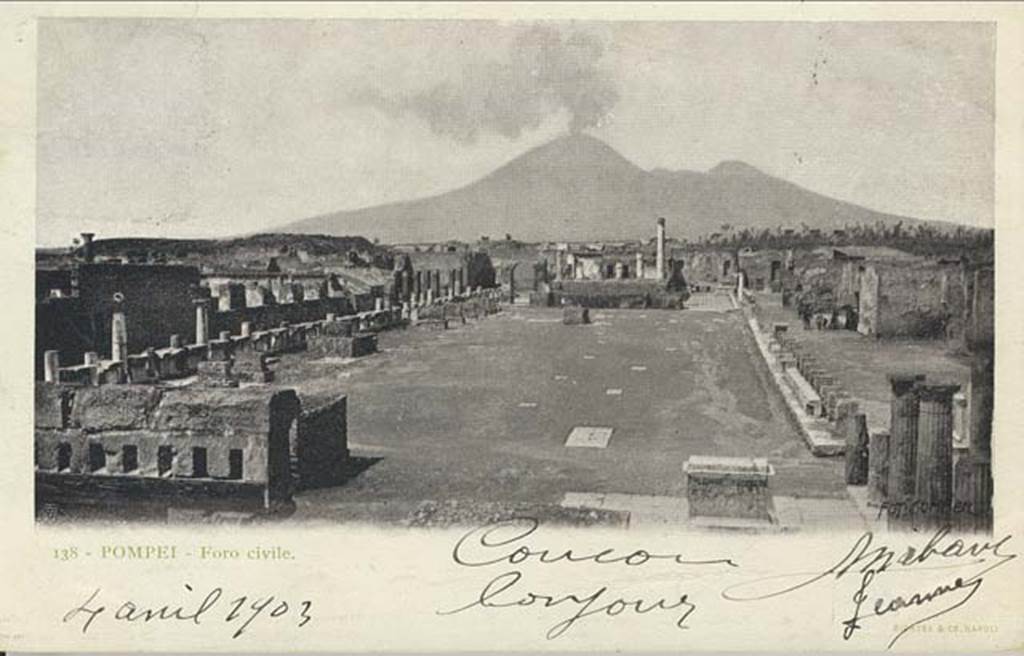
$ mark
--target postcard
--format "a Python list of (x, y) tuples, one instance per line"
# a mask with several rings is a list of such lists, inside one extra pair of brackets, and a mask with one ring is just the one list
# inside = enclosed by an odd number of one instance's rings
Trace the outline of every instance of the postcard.
[(0, 649), (15, 652), (1010, 651), (1024, 646), (1021, 484), (1020, 331), (1024, 137), (1024, 13), (1020, 4), (920, 3), (499, 4), (25, 3), (0, 8), (0, 197), (4, 198), (2, 392)]

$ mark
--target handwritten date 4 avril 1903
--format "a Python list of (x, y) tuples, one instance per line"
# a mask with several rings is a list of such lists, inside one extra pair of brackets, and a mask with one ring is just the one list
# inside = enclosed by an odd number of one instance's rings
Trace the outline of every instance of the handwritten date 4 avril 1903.
[(244, 595), (228, 600), (223, 588), (213, 586), (201, 599), (192, 584), (185, 584), (184, 589), (190, 598), (180, 603), (147, 605), (131, 600), (104, 600), (102, 589), (96, 588), (87, 600), (68, 611), (63, 617), (63, 623), (81, 622), (81, 633), (86, 634), (101, 617), (128, 624), (148, 624), (156, 622), (179, 622), (189, 625), (199, 626), (204, 622), (221, 622), (234, 629), (231, 638), (236, 639), (242, 636), (255, 621), (289, 622), (298, 627), (303, 627), (312, 621), (312, 602), (308, 600), (293, 602), (272, 596), (254, 597)]

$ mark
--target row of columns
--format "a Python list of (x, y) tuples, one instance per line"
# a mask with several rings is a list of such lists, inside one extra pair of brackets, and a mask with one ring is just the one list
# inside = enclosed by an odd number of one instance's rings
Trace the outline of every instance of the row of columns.
[[(894, 374), (889, 376), (891, 390), (889, 431), (871, 434), (868, 450), (868, 493), (870, 502), (886, 505), (890, 526), (898, 528), (929, 528), (955, 521), (960, 528), (980, 529), (987, 523), (991, 508), (990, 431), (991, 414), (987, 415), (989, 425), (978, 433), (979, 439), (971, 442), (969, 458), (955, 457), (953, 436), (954, 398), (961, 386), (955, 384), (927, 382), (922, 374)], [(972, 387), (977, 376), (972, 374)], [(972, 420), (976, 414), (972, 406)]]
[(468, 267), (462, 267), (445, 271), (437, 270), (418, 270), (413, 272), (403, 271), (400, 276), (397, 285), (399, 301), (405, 301), (421, 303), (432, 303), (435, 299), (447, 298), (451, 299), (466, 294), (470, 289)]

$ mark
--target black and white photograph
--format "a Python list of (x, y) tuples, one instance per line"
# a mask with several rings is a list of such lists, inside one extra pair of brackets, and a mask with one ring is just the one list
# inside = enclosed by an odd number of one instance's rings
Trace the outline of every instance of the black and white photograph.
[(40, 521), (365, 522), (429, 527), (468, 524), (522, 513), (566, 525), (782, 531), (955, 526), (984, 532), (990, 526), (994, 284), (993, 171), (994, 28), (986, 23), (723, 23), (94, 19), (46, 19), (39, 24), (35, 450), (37, 516)]

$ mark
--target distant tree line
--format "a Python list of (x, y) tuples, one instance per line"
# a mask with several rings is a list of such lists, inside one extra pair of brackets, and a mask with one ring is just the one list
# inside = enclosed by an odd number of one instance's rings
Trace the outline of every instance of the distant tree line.
[(953, 225), (941, 226), (930, 223), (915, 223), (909, 226), (901, 221), (896, 223), (852, 224), (833, 230), (821, 230), (802, 224), (798, 229), (781, 227), (761, 229), (745, 228), (738, 230), (727, 224), (722, 225), (720, 231), (693, 240), (683, 241), (687, 245), (721, 248), (730, 250), (747, 248), (764, 249), (812, 248), (824, 245), (845, 246), (885, 246), (927, 257), (965, 257), (977, 262), (992, 261), (994, 251), (994, 230)]

